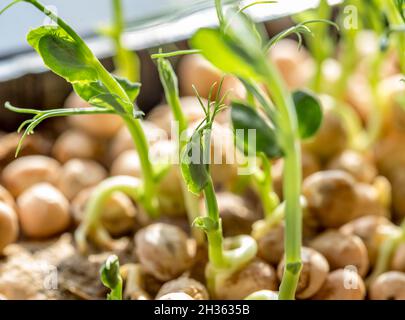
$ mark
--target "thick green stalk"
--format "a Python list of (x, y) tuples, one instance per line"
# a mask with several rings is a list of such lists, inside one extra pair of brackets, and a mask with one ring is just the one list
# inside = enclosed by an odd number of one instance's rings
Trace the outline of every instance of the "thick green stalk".
[[(120, 36), (122, 33), (124, 29), (124, 20), (123, 15), (122, 0), (113, 0), (114, 21), (115, 22), (114, 25), (116, 33)], [(117, 41), (120, 42), (121, 44), (121, 41)]]
[[(179, 155), (179, 160), (182, 151), (185, 147), (187, 143), (187, 139), (182, 139), (183, 134), (188, 130), (188, 121), (182, 109), (179, 97), (178, 81), (174, 71), (170, 63), (163, 58), (159, 58), (158, 63), (159, 74), (164, 90), (166, 99), (172, 110), (174, 117), (178, 124), (178, 129), (177, 144)], [(182, 191), (184, 199), (188, 217), (190, 223), (193, 223), (196, 218), (201, 216), (199, 202), (199, 198), (189, 191), (185, 181), (182, 179), (181, 183), (182, 185)], [(199, 244), (203, 244), (205, 240), (203, 232), (199, 229), (193, 228), (192, 232), (194, 237)]]
[(280, 121), (279, 126), (282, 133), (281, 137), (283, 148), (285, 152), (285, 159), (283, 189), (286, 204), (285, 217), (286, 228), (285, 239), (285, 257), (286, 261), (283, 278), (281, 283), (279, 297), (282, 300), (295, 298), (295, 294), (302, 266), (301, 257), (302, 235), (302, 212), (300, 203), (301, 185), (302, 181), (301, 164), (301, 150), (298, 129), (298, 123), (292, 98), (290, 94), (285, 87), (280, 77), (272, 65), (268, 65), (266, 72), (267, 73), (266, 82), (267, 87), (279, 109), (280, 115)]
[(140, 121), (136, 120), (131, 117), (125, 117), (124, 119), (127, 127), (129, 131), (137, 149), (141, 165), (144, 183), (144, 193), (142, 199), (142, 203), (147, 211), (151, 216), (156, 217), (159, 215), (158, 208), (159, 205), (157, 195), (157, 188), (152, 164), (150, 160), (149, 153), (149, 149), (148, 142), (142, 127)]
[(299, 141), (292, 141), (296, 139), (291, 137), (291, 141), (287, 144), (290, 146), (286, 150), (284, 177), (284, 190), (286, 205), (285, 223), (286, 223), (285, 249), (286, 255), (286, 264), (281, 284), (279, 297), (281, 300), (288, 299), (294, 299), (300, 273), (302, 267), (301, 258), (302, 228), (302, 213), (299, 199), (301, 191), (301, 171), (300, 148)]
[(215, 229), (207, 231), (208, 242), (209, 256), (209, 261), (213, 264), (214, 269), (223, 269), (227, 267), (227, 264), (224, 257), (223, 239), (222, 230), (222, 226), (215, 194), (213, 183), (211, 177), (207, 185), (204, 189), (205, 201), (209, 218), (216, 223)]

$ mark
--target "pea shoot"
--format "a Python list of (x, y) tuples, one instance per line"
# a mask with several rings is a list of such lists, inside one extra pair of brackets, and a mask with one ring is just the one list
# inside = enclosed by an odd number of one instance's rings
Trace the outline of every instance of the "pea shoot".
[(367, 280), (368, 284), (372, 284), (380, 275), (389, 270), (392, 259), (395, 251), (396, 251), (400, 244), (405, 242), (405, 218), (400, 226), (390, 231), (390, 232), (385, 238), (378, 250), (377, 261), (372, 273)]
[(122, 278), (120, 274), (120, 266), (118, 257), (114, 255), (110, 255), (102, 266), (100, 270), (100, 275), (103, 285), (110, 289), (111, 291), (107, 296), (107, 300), (122, 300), (123, 282)]
[[(186, 133), (189, 126), (188, 120), (182, 108), (179, 95), (178, 82), (177, 77), (170, 63), (167, 59), (161, 57), (157, 59), (158, 70), (161, 82), (163, 86), (167, 102), (171, 108), (175, 120), (178, 125), (178, 136), (175, 138), (178, 144), (179, 158), (180, 159), (181, 150), (186, 146), (187, 140), (182, 137)], [(198, 197), (189, 192), (184, 181), (182, 179), (182, 189), (187, 212), (191, 224), (197, 217), (201, 216)], [(197, 232), (193, 228), (195, 237), (201, 244), (203, 240), (201, 233)]]
[[(99, 222), (100, 208), (113, 191), (122, 191), (136, 194), (136, 198), (153, 218), (159, 214), (159, 201), (157, 197), (156, 188), (161, 172), (153, 166), (149, 157), (149, 148), (147, 140), (139, 119), (143, 114), (136, 106), (134, 102), (139, 94), (140, 84), (114, 75), (108, 72), (83, 40), (64, 20), (35, 0), (16, 0), (3, 9), (0, 14), (19, 2), (27, 2), (54, 21), (58, 26), (42, 26), (29, 32), (26, 40), (40, 55), (45, 65), (55, 73), (71, 83), (76, 94), (89, 103), (90, 108), (80, 108), (43, 110), (17, 108), (6, 102), (5, 107), (12, 111), (24, 114), (32, 114), (33, 118), (22, 123), (19, 130), (25, 130), (20, 141), (16, 154), (17, 155), (26, 136), (33, 133), (35, 128), (42, 122), (49, 118), (85, 114), (116, 114), (121, 116), (131, 135), (139, 155), (143, 176), (142, 183), (126, 178), (111, 178), (95, 190), (86, 211), (84, 222), (76, 233), (79, 247), (82, 251), (87, 248), (86, 237), (90, 234), (97, 234), (98, 243), (106, 247), (110, 247), (112, 241), (107, 232), (101, 227)], [(129, 55), (127, 51), (121, 47), (122, 20), (120, 3), (115, 1), (116, 25), (113, 33), (117, 43), (118, 56)], [(125, 70), (129, 71), (129, 65), (125, 64)], [(119, 67), (119, 72), (126, 73), (120, 69), (122, 63)], [(137, 190), (129, 190), (136, 186)], [(118, 58), (121, 62), (125, 59)]]
[(184, 179), (190, 191), (197, 195), (203, 194), (204, 196), (207, 215), (198, 217), (194, 221), (192, 225), (202, 230), (207, 234), (208, 244), (209, 263), (206, 270), (207, 281), (209, 290), (214, 297), (218, 294), (218, 291), (225, 280), (255, 257), (257, 250), (257, 246), (255, 240), (249, 236), (241, 236), (224, 240), (222, 232), (222, 224), (217, 203), (213, 181), (209, 173), (211, 133), (212, 128), (216, 115), (224, 108), (223, 101), (224, 97), (214, 102), (208, 101), (207, 105), (201, 104), (206, 117), (195, 130), (190, 139), (183, 149), (181, 159), (181, 168)]

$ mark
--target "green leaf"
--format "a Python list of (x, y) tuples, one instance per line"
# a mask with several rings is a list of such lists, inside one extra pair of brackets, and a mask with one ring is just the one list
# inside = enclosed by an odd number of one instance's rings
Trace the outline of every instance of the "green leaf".
[(189, 190), (193, 193), (199, 195), (208, 183), (210, 178), (207, 168), (207, 166), (204, 162), (204, 151), (202, 145), (200, 132), (196, 132), (191, 139), (184, 149), (182, 153), (181, 160), (181, 171)]
[(127, 104), (127, 109), (133, 108), (133, 106), (128, 104), (127, 103), (127, 102), (120, 98), (118, 95), (106, 93), (107, 94), (101, 94), (93, 97), (87, 102), (93, 106), (105, 108), (112, 108), (118, 112), (119, 113), (124, 114), (127, 112), (123, 109), (122, 105), (123, 105)]
[(315, 135), (319, 129), (322, 123), (323, 116), (322, 109), (320, 102), (313, 94), (307, 91), (297, 91), (293, 93), (293, 98), (295, 105), (299, 128), (299, 134), (302, 139), (307, 139)]
[(254, 60), (267, 60), (262, 47), (262, 40), (258, 32), (254, 22), (246, 14), (238, 12), (234, 10), (229, 10), (229, 14), (230, 18), (228, 18), (227, 25), (223, 32), (224, 35), (227, 39), (230, 42), (241, 50), (245, 56), (249, 56), (255, 66), (256, 66), (259, 61)]
[(125, 90), (131, 101), (135, 101), (139, 94), (140, 93), (141, 83), (137, 82), (132, 82), (125, 78), (117, 76), (114, 76), (114, 77), (118, 82), (124, 90)]
[[(235, 140), (237, 147), (247, 155), (256, 155), (261, 152), (270, 158), (276, 158), (281, 157), (283, 153), (278, 143), (275, 129), (268, 124), (259, 114), (254, 108), (240, 102), (233, 102), (232, 105), (231, 117), (235, 134)], [(254, 145), (249, 139), (249, 130), (254, 130), (256, 137), (256, 142)], [(239, 134), (240, 130), (243, 130), (243, 135)]]
[(245, 56), (241, 50), (240, 50), (228, 40), (223, 35), (218, 29), (210, 29), (205, 28), (198, 30), (191, 40), (191, 46), (196, 49), (200, 50), (202, 55), (209, 61), (218, 68), (227, 73), (231, 73), (243, 78), (253, 78), (257, 79), (257, 75), (253, 67), (249, 58)]
[(98, 74), (96, 69), (91, 64), (88, 58), (83, 53), (80, 47), (64, 30), (59, 27), (42, 26), (29, 32), (27, 39), (28, 43), (40, 54), (46, 66), (52, 70), (55, 73), (72, 83), (79, 82), (92, 82), (98, 80)]
[(109, 300), (120, 300), (120, 294), (119, 290), (122, 284), (122, 279), (120, 273), (120, 266), (118, 258), (116, 255), (111, 255), (102, 266), (100, 270), (100, 277), (103, 285), (112, 290), (111, 294), (109, 296)]
[(107, 94), (108, 90), (102, 84), (99, 80), (94, 82), (78, 82), (73, 84), (73, 88), (77, 95), (81, 97), (84, 100), (88, 102), (92, 98), (101, 94)]
[[(72, 84), (75, 91), (80, 97), (86, 101), (88, 101), (92, 98), (101, 94), (108, 94), (109, 92), (107, 88), (99, 81), (93, 82), (79, 82)], [(131, 101), (135, 101), (135, 100), (139, 94), (140, 90), (141, 84), (132, 82), (124, 78), (114, 76), (114, 77), (126, 92), (128, 95)]]
[(267, 76), (268, 68), (267, 56), (262, 47), (262, 40), (252, 20), (243, 13), (238, 12), (234, 10), (228, 10), (229, 16), (226, 20), (226, 25), (223, 25), (221, 29), (201, 29), (191, 38), (190, 43), (193, 48), (200, 50), (202, 55), (214, 65), (226, 73), (230, 73), (240, 78), (256, 80), (260, 82)]

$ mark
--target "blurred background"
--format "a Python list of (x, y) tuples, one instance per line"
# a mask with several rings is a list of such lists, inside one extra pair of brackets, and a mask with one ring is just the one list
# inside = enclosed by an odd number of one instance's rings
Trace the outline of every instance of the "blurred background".
[[(46, 0), (42, 3), (54, 7), (82, 36), (89, 36), (94, 35), (95, 30), (101, 26), (109, 23), (111, 14), (111, 0)], [(0, 37), (1, 41), (0, 50), (0, 58), (19, 52), (30, 49), (25, 40), (28, 28), (42, 24), (44, 20), (43, 14), (33, 9), (27, 4), (22, 4), (14, 7), (1, 17), (0, 22)], [(141, 0), (124, 0), (123, 3), (125, 7), (125, 16), (127, 23), (134, 25), (136, 21), (143, 21), (164, 15), (168, 12), (176, 11), (179, 8), (185, 8), (189, 7), (197, 2), (212, 2), (210, 1), (180, 0), (153, 0), (149, 1)], [(1, 0), (1, 5), (6, 4), (9, 0)]]

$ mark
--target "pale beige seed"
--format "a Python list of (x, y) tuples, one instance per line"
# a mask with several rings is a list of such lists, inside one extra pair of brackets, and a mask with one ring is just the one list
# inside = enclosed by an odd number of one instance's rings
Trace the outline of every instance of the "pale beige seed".
[(71, 220), (69, 209), (69, 203), (60, 191), (48, 183), (40, 183), (42, 184), (37, 184), (28, 189), (18, 197), (17, 202), (19, 219), (23, 233), (28, 237), (37, 238), (47, 238), (58, 234), (64, 231), (69, 227)]
[(14, 198), (18, 196), (27, 189), (36, 184), (44, 182), (55, 185), (61, 173), (61, 167), (58, 161), (49, 157), (36, 155), (34, 156), (28, 156), (16, 159), (4, 168), (2, 172), (2, 177), (3, 183), (9, 192), (13, 194)]

